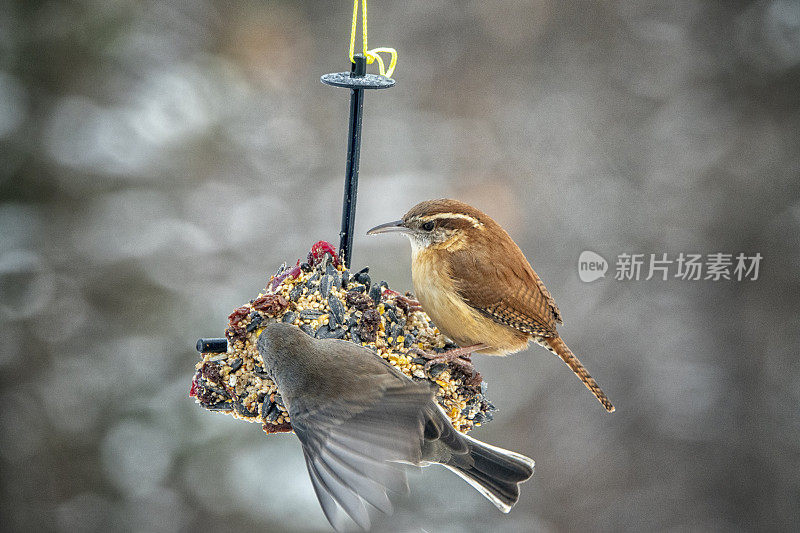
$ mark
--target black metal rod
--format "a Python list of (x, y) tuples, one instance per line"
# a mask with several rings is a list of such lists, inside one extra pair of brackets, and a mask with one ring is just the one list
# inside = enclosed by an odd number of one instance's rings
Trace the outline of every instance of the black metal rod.
[(202, 338), (197, 341), (196, 349), (199, 353), (223, 353), (227, 351), (228, 347), (227, 338)]
[[(351, 266), (355, 217), (357, 199), (358, 177), (360, 157), (362, 118), (364, 89), (360, 88), (351, 88), (348, 142), (344, 194), (340, 235), (340, 256), (347, 267)], [(351, 69), (351, 77), (362, 77), (366, 72), (366, 57), (360, 54), (355, 54)]]

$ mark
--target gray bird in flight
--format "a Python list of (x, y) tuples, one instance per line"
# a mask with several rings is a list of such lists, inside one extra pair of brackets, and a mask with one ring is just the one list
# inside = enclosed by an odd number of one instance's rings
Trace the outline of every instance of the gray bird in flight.
[(534, 470), (534, 461), (520, 454), (489, 445), (456, 431), (447, 416), (434, 399), (434, 388), (426, 382), (414, 382), (368, 349), (347, 341), (328, 339), (314, 339), (295, 326), (277, 322), (268, 323), (258, 340), (257, 346), (268, 373), (276, 383), (289, 413), (294, 431), (301, 443), (309, 475), (324, 514), (334, 529), (341, 531), (347, 523), (342, 510), (361, 528), (369, 529), (370, 519), (365, 502), (390, 515), (392, 508), (387, 492), (404, 493), (409, 489), (402, 463), (423, 467), (437, 462), (459, 475), (506, 514), (519, 498), (519, 484), (530, 478)]

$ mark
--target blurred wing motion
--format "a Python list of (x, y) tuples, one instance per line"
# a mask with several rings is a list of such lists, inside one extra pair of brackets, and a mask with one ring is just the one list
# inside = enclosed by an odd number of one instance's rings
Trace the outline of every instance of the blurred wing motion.
[(312, 484), (326, 517), (334, 528), (340, 531), (347, 525), (340, 508), (361, 528), (369, 529), (370, 521), (364, 500), (388, 515), (393, 509), (387, 494), (387, 489), (397, 493), (408, 491), (405, 474), (398, 462), (419, 464), (421, 460), (425, 406), (432, 402), (433, 393), (429, 386), (398, 379), (390, 373), (386, 373), (382, 388), (364, 387), (360, 398), (351, 399), (346, 403), (336, 402), (319, 407), (294, 404), (290, 409), (292, 424), (301, 443)]

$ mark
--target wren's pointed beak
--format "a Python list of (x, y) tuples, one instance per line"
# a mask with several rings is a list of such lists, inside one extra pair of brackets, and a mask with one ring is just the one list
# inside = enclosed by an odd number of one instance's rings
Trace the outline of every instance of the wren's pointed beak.
[(390, 222), (386, 223), (377, 226), (367, 231), (367, 235), (373, 235), (382, 233), (393, 232), (407, 232), (411, 230), (404, 225), (403, 219)]

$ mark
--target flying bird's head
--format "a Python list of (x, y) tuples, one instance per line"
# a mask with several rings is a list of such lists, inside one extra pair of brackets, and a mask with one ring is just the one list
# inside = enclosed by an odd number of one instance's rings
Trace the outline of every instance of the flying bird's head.
[(257, 348), (263, 360), (267, 374), (274, 378), (276, 368), (294, 353), (309, 343), (309, 336), (299, 328), (293, 325), (269, 319), (257, 342)]

